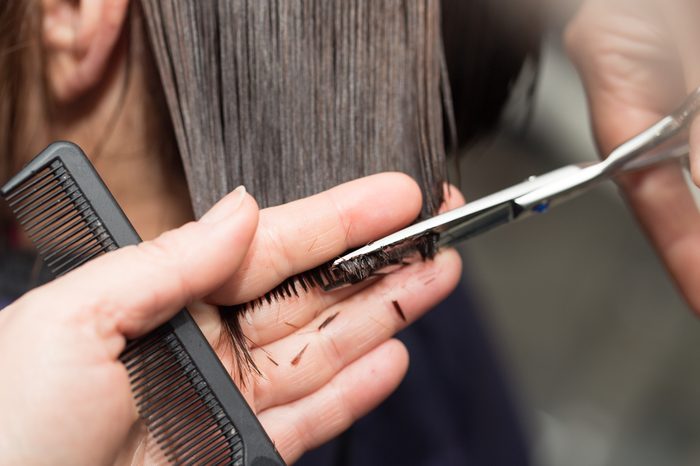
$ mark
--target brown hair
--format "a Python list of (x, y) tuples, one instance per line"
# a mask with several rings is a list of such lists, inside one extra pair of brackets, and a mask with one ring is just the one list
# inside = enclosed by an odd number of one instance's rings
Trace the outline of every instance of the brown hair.
[[(519, 0), (337, 0), (251, 1), (242, 0), (170, 1), (142, 0), (153, 46), (196, 211), (200, 213), (237, 184), (246, 184), (264, 207), (302, 197), (346, 180), (382, 170), (401, 170), (413, 175), (425, 189), (425, 215), (434, 212), (440, 202), (445, 171), (444, 133), (454, 143), (452, 103), (445, 63), (455, 86), (456, 116), (462, 142), (475, 139), (494, 127), (525, 56), (536, 49), (536, 42), (512, 36), (535, 18)], [(5, 154), (0, 160), (0, 181), (8, 176), (10, 155), (18, 156), (18, 124), (24, 120), (22, 84), (29, 78), (25, 51), (39, 16), (37, 2), (15, 0), (0, 3), (0, 136)], [(447, 61), (442, 46), (443, 36), (447, 41)], [(171, 139), (170, 130), (157, 139)], [(447, 14), (440, 19), (441, 4)]]
[(279, 204), (318, 192), (344, 181), (379, 171), (398, 170), (411, 174), (424, 188), (426, 214), (435, 212), (442, 200), (442, 183), (445, 177), (442, 94), (446, 85), (440, 34), (439, 0), (304, 0), (294, 1), (246, 0), (175, 1), (142, 0), (196, 214), (201, 214), (218, 199), (241, 183), (265, 206)]
[(27, 81), (29, 65), (25, 53), (29, 45), (31, 26), (30, 2), (12, 0), (0, 2), (0, 57), (0, 142), (2, 146), (2, 155), (0, 155), (0, 181), (4, 181), (10, 174), (11, 166), (11, 159), (9, 155), (17, 153), (20, 149), (18, 145), (19, 125), (26, 110), (23, 105), (25, 99), (23, 85)]

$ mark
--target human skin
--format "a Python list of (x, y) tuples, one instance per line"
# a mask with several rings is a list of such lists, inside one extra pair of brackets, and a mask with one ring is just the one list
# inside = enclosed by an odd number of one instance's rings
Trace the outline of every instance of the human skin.
[[(646, 128), (677, 106), (686, 94), (700, 85), (700, 2), (689, 0), (668, 1), (662, 0), (587, 0), (567, 30), (567, 46), (582, 77), (587, 92), (593, 129), (601, 154), (607, 154), (617, 145)], [(665, 166), (630, 175), (620, 180), (623, 193), (694, 312), (700, 312), (700, 232), (700, 215), (684, 179), (680, 166)], [(690, 132), (691, 152), (690, 166), (694, 183), (700, 182), (700, 120), (695, 120)]]
[[(125, 368), (117, 359), (127, 339), (137, 337), (158, 326), (185, 305), (192, 304), (195, 317), (227, 368), (234, 369), (231, 353), (220, 339), (221, 321), (213, 303), (241, 302), (260, 294), (285, 275), (294, 274), (409, 223), (418, 214), (422, 200), (417, 185), (403, 174), (382, 174), (350, 182), (313, 197), (259, 212), (253, 199), (241, 189), (229, 194), (198, 222), (192, 222), (146, 243), (112, 252), (28, 294), (0, 313), (0, 370), (4, 374), (0, 402), (4, 420), (0, 445), (0, 464), (69, 464), (148, 463), (146, 438), (138, 423)], [(317, 290), (254, 312), (243, 323), (243, 329), (255, 344), (251, 354), (263, 375), (251, 376), (239, 387), (285, 460), (290, 464), (304, 452), (332, 438), (394, 391), (404, 374), (409, 360), (405, 347), (391, 335), (412, 322), (445, 297), (459, 281), (460, 260), (456, 252), (447, 249), (432, 261), (415, 263), (379, 281), (328, 293)], [(392, 301), (401, 302), (407, 321), (396, 315)], [(338, 312), (331, 324), (319, 330), (320, 323)], [(290, 363), (304, 346), (309, 345), (297, 364)], [(371, 200), (375, 209), (365, 209)]]

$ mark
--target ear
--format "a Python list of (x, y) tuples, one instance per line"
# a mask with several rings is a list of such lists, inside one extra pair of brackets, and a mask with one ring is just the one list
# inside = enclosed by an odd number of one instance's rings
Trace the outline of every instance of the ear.
[(77, 98), (98, 84), (103, 75), (117, 43), (124, 23), (128, 6), (128, 0), (42, 0), (43, 17), (42, 34), (46, 57), (46, 71), (49, 88), (56, 100), (64, 102)]

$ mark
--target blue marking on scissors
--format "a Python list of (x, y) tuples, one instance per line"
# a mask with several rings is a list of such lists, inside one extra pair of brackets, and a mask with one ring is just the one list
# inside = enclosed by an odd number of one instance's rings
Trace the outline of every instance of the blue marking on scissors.
[(541, 214), (546, 213), (549, 209), (550, 205), (550, 201), (548, 200), (540, 203), (534, 206), (532, 210), (537, 213)]

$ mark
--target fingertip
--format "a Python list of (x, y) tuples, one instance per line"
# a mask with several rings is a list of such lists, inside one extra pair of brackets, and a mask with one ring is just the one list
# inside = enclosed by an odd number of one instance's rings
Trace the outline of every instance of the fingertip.
[(411, 212), (415, 213), (414, 218), (419, 215), (423, 207), (423, 194), (420, 186), (416, 180), (404, 173), (394, 173), (397, 177), (398, 182), (402, 184), (405, 194), (404, 201), (409, 204)]
[(396, 202), (407, 212), (411, 212), (412, 217), (411, 220), (415, 219), (421, 211), (423, 202), (421, 189), (417, 181), (407, 174), (400, 172), (386, 172), (366, 177), (365, 179), (375, 184), (378, 192), (384, 191), (384, 196), (388, 196), (391, 201)]
[(458, 284), (461, 277), (463, 265), (461, 257), (458, 251), (453, 248), (445, 248), (438, 253), (434, 260), (439, 267), (442, 274), (446, 275), (450, 279), (445, 283), (450, 289), (454, 288)]
[(420, 187), (413, 177), (405, 173), (401, 172), (385, 172), (377, 174), (368, 176), (367, 178), (374, 178), (381, 179), (384, 183), (391, 182), (403, 185), (407, 188), (412, 190), (416, 192), (416, 193), (420, 193)]
[(347, 228), (347, 233), (345, 237), (350, 246), (356, 246), (375, 239), (380, 236), (397, 230), (411, 223), (419, 216), (423, 203), (421, 190), (416, 181), (406, 174), (398, 172), (387, 172), (368, 176), (344, 184), (328, 191), (341, 215)]
[(399, 380), (402, 380), (408, 370), (410, 359), (410, 355), (408, 350), (404, 343), (394, 337), (381, 346), (386, 353), (385, 361), (393, 361), (391, 365), (390, 369), (394, 371), (400, 376)]
[[(348, 428), (357, 420), (376, 407), (396, 389), (405, 375), (408, 365), (408, 352), (403, 344), (394, 338), (383, 343), (341, 370), (330, 382), (311, 394), (294, 402), (270, 408), (256, 414), (285, 461), (290, 464), (298, 459), (303, 453), (328, 441)], [(323, 413), (322, 417), (316, 414)]]
[(236, 241), (245, 241), (247, 246), (251, 242), (258, 225), (260, 211), (257, 202), (251, 195), (244, 193), (237, 208), (223, 217), (220, 223), (225, 224), (214, 230), (226, 235), (228, 230), (232, 229), (235, 237), (240, 238)]
[(215, 204), (199, 219), (199, 223), (204, 224), (215, 224), (220, 221), (222, 221), (234, 214), (238, 209), (238, 208), (250, 203), (251, 197), (247, 194), (246, 189), (242, 184), (225, 196)]
[[(354, 409), (356, 417), (362, 416), (396, 389), (407, 372), (409, 363), (409, 353), (405, 345), (396, 338), (391, 338), (376, 347), (359, 359), (348, 366), (352, 374), (351, 377), (367, 388), (365, 397), (358, 397)], [(348, 373), (344, 370), (333, 382), (342, 386), (348, 384)]]
[[(352, 399), (350, 387), (355, 384), (366, 388), (362, 396), (356, 396), (352, 408), (352, 418), (356, 420), (367, 414), (397, 389), (407, 372), (409, 365), (409, 354), (405, 345), (396, 338), (391, 338), (378, 346), (349, 366), (347, 371), (341, 372), (333, 382), (348, 394), (347, 398)], [(351, 377), (355, 382), (349, 382)]]
[(440, 213), (446, 212), (461, 206), (465, 204), (466, 202), (465, 198), (461, 192), (456, 186), (449, 183), (444, 183), (444, 200), (443, 204), (440, 209)]

